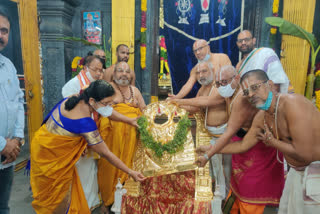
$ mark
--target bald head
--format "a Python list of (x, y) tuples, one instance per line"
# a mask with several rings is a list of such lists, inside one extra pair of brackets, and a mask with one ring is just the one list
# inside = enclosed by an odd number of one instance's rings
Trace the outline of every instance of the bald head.
[(210, 48), (207, 41), (202, 39), (198, 40), (196, 40), (193, 45), (193, 51), (195, 55), (198, 60), (199, 61), (203, 61), (203, 60), (207, 61), (209, 59), (205, 59), (207, 54), (210, 58)]
[(97, 56), (101, 58), (105, 58), (106, 56), (106, 55), (104, 51), (105, 50), (100, 49), (96, 49), (93, 53), (93, 55)]

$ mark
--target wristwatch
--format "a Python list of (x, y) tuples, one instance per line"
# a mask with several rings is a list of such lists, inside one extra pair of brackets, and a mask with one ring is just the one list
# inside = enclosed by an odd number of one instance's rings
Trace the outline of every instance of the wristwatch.
[(15, 139), (19, 142), (20, 147), (24, 145), (25, 144), (25, 140), (23, 138), (17, 137), (12, 138)]

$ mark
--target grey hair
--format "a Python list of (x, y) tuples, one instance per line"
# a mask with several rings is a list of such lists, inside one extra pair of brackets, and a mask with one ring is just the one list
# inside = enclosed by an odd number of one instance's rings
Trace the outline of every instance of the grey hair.
[(221, 79), (221, 74), (226, 71), (228, 71), (234, 73), (236, 76), (236, 70), (234, 66), (230, 65), (226, 65), (221, 67), (219, 72), (216, 73), (217, 76), (219, 73), (220, 77), (219, 75), (220, 79)]
[(212, 73), (214, 67), (212, 63), (210, 62), (205, 61), (201, 61), (197, 63), (196, 66), (197, 67), (201, 65), (202, 64), (206, 64)]

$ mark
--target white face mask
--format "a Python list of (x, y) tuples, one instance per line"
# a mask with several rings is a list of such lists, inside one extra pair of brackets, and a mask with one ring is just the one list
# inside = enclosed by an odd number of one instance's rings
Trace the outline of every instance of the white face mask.
[(227, 98), (232, 96), (234, 94), (235, 90), (234, 88), (233, 90), (231, 86), (232, 82), (231, 83), (225, 86), (220, 86), (218, 89), (219, 94), (223, 97)]
[(86, 75), (88, 78), (90, 82), (94, 82), (95, 80), (91, 75), (88, 69), (88, 66), (87, 69)]
[(101, 116), (106, 117), (108, 117), (112, 115), (113, 109), (111, 106), (107, 105), (108, 106), (100, 107), (97, 109), (96, 108), (96, 112), (98, 112)]

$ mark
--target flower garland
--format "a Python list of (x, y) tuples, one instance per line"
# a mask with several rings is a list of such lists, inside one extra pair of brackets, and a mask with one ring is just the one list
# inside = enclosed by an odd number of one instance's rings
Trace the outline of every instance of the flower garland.
[[(160, 68), (159, 79), (163, 79), (162, 78), (166, 79), (166, 76), (169, 75), (170, 75), (170, 71), (169, 67), (168, 62), (167, 50), (165, 42), (165, 38), (164, 36), (160, 36)], [(165, 74), (164, 69), (165, 68), (167, 72)]]
[(145, 70), (146, 66), (146, 29), (147, 31), (146, 24), (146, 20), (147, 4), (147, 0), (141, 0), (141, 38), (140, 51), (141, 61), (140, 63), (142, 70)]
[(162, 145), (162, 143), (160, 142), (156, 142), (153, 137), (147, 129), (148, 125), (148, 121), (146, 117), (144, 116), (140, 117), (137, 122), (139, 126), (140, 137), (141, 141), (145, 147), (152, 149), (157, 157), (161, 158), (163, 154), (166, 150), (169, 154), (174, 154), (178, 151), (182, 149), (184, 144), (187, 139), (188, 130), (191, 126), (191, 122), (188, 117), (188, 115), (186, 115), (182, 117), (178, 123), (173, 139), (167, 143)]
[[(278, 17), (279, 7), (279, 0), (275, 0), (273, 1), (273, 5), (272, 9), (273, 15), (274, 17)], [(270, 30), (270, 33), (274, 35), (277, 33), (277, 27), (273, 26), (272, 26)]]
[(317, 91), (315, 91), (316, 99), (316, 106), (320, 112), (320, 90)]
[(75, 57), (74, 58), (71, 64), (72, 72), (72, 77), (74, 77), (82, 70), (84, 62), (84, 58), (77, 56)]
[[(275, 49), (276, 36), (277, 32), (277, 27), (273, 26), (271, 26), (270, 31), (270, 35), (269, 39), (270, 48)], [(275, 0), (273, 1), (272, 12), (274, 17), (278, 17), (279, 8), (279, 4), (280, 0)]]

